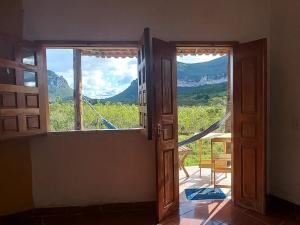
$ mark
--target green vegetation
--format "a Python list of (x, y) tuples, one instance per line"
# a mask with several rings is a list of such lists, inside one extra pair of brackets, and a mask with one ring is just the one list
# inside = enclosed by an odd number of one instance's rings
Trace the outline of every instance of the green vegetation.
[[(179, 141), (183, 140), (191, 136), (195, 133), (203, 131), (213, 123), (219, 120), (224, 116), (226, 107), (227, 85), (227, 71), (228, 57), (226, 56), (207, 62), (190, 64), (177, 62), (177, 73), (178, 85), (177, 90), (178, 114), (179, 126), (178, 124)], [(106, 99), (92, 99), (85, 96), (102, 116), (119, 128), (135, 128), (139, 127), (138, 107), (136, 104), (138, 97), (138, 79), (132, 81), (129, 87), (122, 92), (116, 95)], [(50, 116), (50, 131), (65, 131), (74, 129), (74, 113), (73, 90), (65, 79), (49, 69), (48, 74), (48, 80)], [(84, 104), (83, 111), (84, 129), (106, 129), (94, 111), (86, 104)], [(198, 165), (199, 161), (198, 147), (196, 143), (192, 143), (187, 146), (192, 148), (194, 153), (186, 158), (186, 165)], [(210, 159), (210, 142), (204, 140), (203, 149), (203, 158)], [(221, 146), (216, 145), (216, 148), (221, 150)], [(220, 127), (220, 131), (224, 129)]]
[(195, 87), (178, 87), (177, 90), (178, 95), (177, 97), (177, 101), (179, 105), (193, 106), (206, 105), (213, 105), (218, 104), (216, 105), (223, 104), (225, 100), (226, 102), (227, 90), (227, 82), (224, 82), (224, 83), (208, 85), (201, 86)]
[[(179, 136), (179, 141), (187, 138), (197, 132), (205, 130), (208, 126), (222, 118), (225, 113), (225, 103), (224, 98), (214, 98), (210, 100), (210, 104), (203, 106), (179, 106), (178, 111), (178, 116), (179, 124), (178, 128)], [(139, 127), (138, 106), (133, 104), (107, 103), (98, 103), (93, 106), (104, 117), (119, 128), (135, 128)], [(55, 102), (49, 104), (50, 110), (50, 127), (51, 131), (59, 131), (74, 130), (74, 103), (71, 101), (62, 102), (60, 98), (56, 98)], [(104, 129), (106, 128), (97, 117), (94, 111), (86, 104), (84, 104), (84, 115), (83, 113), (84, 121), (84, 125), (85, 129)], [(194, 153), (186, 159), (186, 165), (198, 165), (199, 160), (197, 143), (192, 143), (187, 146), (193, 149)], [(209, 142), (204, 141), (203, 150), (203, 158), (210, 158), (210, 154), (209, 152), (210, 146)]]

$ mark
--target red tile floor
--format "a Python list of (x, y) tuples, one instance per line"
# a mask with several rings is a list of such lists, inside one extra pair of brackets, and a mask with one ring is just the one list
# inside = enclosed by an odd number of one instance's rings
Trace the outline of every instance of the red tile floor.
[[(194, 201), (181, 203), (180, 208), (180, 213), (172, 216), (158, 224), (163, 225), (225, 225), (229, 224), (236, 225), (265, 225), (269, 224), (284, 225), (292, 225), (300, 224), (300, 216), (294, 211), (287, 207), (274, 209), (267, 216), (263, 216), (254, 212), (233, 205), (231, 200), (218, 201)], [(148, 211), (133, 211), (125, 213), (126, 212), (110, 212), (105, 213), (95, 210), (93, 211), (89, 210), (86, 212), (78, 212), (74, 211), (64, 215), (55, 214), (51, 214), (47, 216), (39, 217), (32, 217), (24, 221), (16, 221), (16, 220), (0, 222), (0, 224), (11, 225), (155, 225), (155, 214)]]
[(269, 212), (267, 216), (263, 216), (259, 214), (249, 210), (240, 207), (234, 206), (231, 200), (216, 200), (212, 201), (196, 201), (181, 203), (180, 208), (180, 212), (178, 216), (174, 216), (170, 217), (160, 224), (163, 225), (206, 225), (225, 225), (229, 224), (236, 225), (261, 225), (271, 225), (296, 224), (300, 224), (300, 216), (295, 214), (295, 212), (288, 210), (273, 209), (273, 211)]
[[(249, 210), (236, 206), (234, 206), (230, 198), (223, 200), (190, 201), (185, 198), (184, 189), (194, 187), (210, 187), (210, 171), (203, 170), (201, 179), (198, 167), (189, 167), (188, 169), (191, 176), (187, 179), (181, 170), (180, 173), (180, 209), (179, 213), (170, 216), (158, 225), (225, 225), (229, 224), (234, 225), (295, 225), (300, 225), (300, 212), (299, 208), (285, 202), (273, 200), (268, 215), (264, 216)], [(114, 208), (94, 206), (90, 207), (58, 208), (44, 210), (40, 209), (26, 217), (16, 217), (3, 220), (0, 218), (0, 225), (156, 225), (155, 214), (152, 209), (154, 205), (141, 209), (141, 205), (133, 207)], [(230, 195), (230, 191), (224, 190), (227, 195)], [(222, 175), (220, 181), (225, 182)]]

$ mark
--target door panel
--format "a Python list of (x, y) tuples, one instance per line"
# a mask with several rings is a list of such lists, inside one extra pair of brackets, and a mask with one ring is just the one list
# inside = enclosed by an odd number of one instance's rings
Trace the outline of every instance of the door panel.
[(17, 41), (14, 46), (13, 60), (9, 59), (6, 59), (6, 57), (0, 58), (0, 67), (3, 68), (0, 72), (0, 77), (6, 77), (6, 79), (0, 79), (0, 140), (8, 139), (16, 137), (38, 134), (47, 132), (47, 114), (48, 110), (47, 91), (47, 80), (45, 56), (45, 50), (39, 46), (27, 41)]
[(265, 212), (266, 184), (265, 162), (266, 148), (266, 116), (267, 110), (266, 106), (267, 94), (266, 90), (267, 84), (266, 57), (266, 39), (247, 43), (241, 44), (234, 47), (233, 51), (234, 63), (233, 86), (233, 143), (234, 147), (233, 162), (234, 167), (233, 180), (233, 196), (235, 204), (263, 213)]
[(179, 202), (178, 152), (177, 121), (176, 86), (177, 88), (176, 75), (176, 48), (168, 43), (157, 39), (153, 38), (152, 47), (153, 45), (153, 64), (154, 62), (153, 76), (155, 99), (155, 108), (154, 112), (156, 136), (157, 173), (157, 207), (159, 220), (161, 220), (174, 211), (178, 210)]

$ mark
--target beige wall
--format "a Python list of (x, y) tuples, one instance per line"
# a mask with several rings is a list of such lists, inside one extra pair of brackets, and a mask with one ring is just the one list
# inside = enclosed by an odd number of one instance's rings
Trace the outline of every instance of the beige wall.
[[(154, 0), (150, 1), (132, 0), (125, 1), (119, 0), (64, 0), (25, 0), (24, 5), (24, 37), (28, 39), (41, 40), (138, 40), (144, 27), (148, 26), (154, 36), (167, 40), (176, 40), (247, 41), (269, 36), (270, 17), (269, 8), (269, 0), (188, 0), (184, 1), (164, 0)], [(33, 139), (32, 146), (34, 201), (36, 206), (75, 204), (86, 204), (94, 202), (109, 202), (131, 200), (141, 201), (154, 198), (155, 191), (153, 187), (155, 176), (154, 148), (148, 146), (149, 152), (144, 150), (145, 142), (141, 140), (137, 134), (116, 132), (116, 137), (112, 143), (114, 147), (100, 151), (99, 148), (109, 141), (110, 135), (100, 133), (96, 135), (92, 134), (68, 136), (53, 136)], [(138, 191), (133, 195), (126, 190), (118, 192), (114, 188), (124, 181), (133, 179), (140, 181)], [(117, 159), (122, 164), (110, 165), (105, 156), (118, 157), (122, 148), (128, 162)], [(127, 163), (142, 170), (146, 167), (147, 176), (142, 173), (131, 173), (132, 169), (127, 169)], [(102, 168), (114, 168), (113, 176), (103, 175)], [(147, 159), (146, 164), (131, 164), (135, 162), (137, 152), (140, 158)], [(99, 177), (91, 177), (90, 174), (95, 168), (100, 171)], [(126, 182), (127, 186), (136, 188), (138, 186)], [(80, 169), (80, 162), (84, 162), (84, 170)], [(109, 195), (105, 190), (110, 190), (113, 189)], [(128, 137), (133, 142), (127, 142)], [(91, 152), (91, 157), (85, 152)], [(104, 163), (99, 165), (98, 160)], [(76, 188), (78, 181), (80, 186)], [(75, 172), (71, 169), (75, 167)], [(102, 182), (103, 178), (107, 182)]]
[(299, 56), (300, 48), (299, 42), (300, 38), (300, 29), (299, 25), (300, 17), (299, 11), (300, 7), (300, 2), (293, 0), (287, 0), (283, 1), (273, 1), (271, 15), (272, 15), (271, 28), (271, 137), (270, 172), (270, 177), (271, 181), (270, 190), (273, 194), (296, 203), (300, 204), (300, 177), (299, 173), (300, 169), (300, 106), (299, 102), (300, 90), (299, 86), (300, 82)]
[(35, 207), (59, 206), (74, 205), (87, 205), (120, 202), (130, 202), (155, 201), (155, 156), (152, 143), (146, 140), (139, 130), (133, 130), (129, 131), (110, 131), (74, 132), (57, 135), (53, 134), (45, 137), (38, 137), (31, 140), (31, 150), (33, 174), (33, 197)]
[(242, 41), (251, 40), (268, 36), (269, 18), (268, 4), (269, 0), (189, 0), (182, 1), (178, 0), (125, 0), (67, 0), (63, 1), (59, 0), (26, 0), (24, 3), (24, 36), (29, 39), (42, 39), (46, 40), (50, 39), (93, 40), (138, 40), (144, 27), (149, 26), (154, 36), (168, 40), (235, 40)]

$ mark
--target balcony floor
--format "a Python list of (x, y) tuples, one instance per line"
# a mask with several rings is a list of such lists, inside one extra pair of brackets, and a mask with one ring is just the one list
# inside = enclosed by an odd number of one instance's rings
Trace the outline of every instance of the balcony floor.
[[(202, 168), (201, 170), (201, 174), (202, 176), (200, 178), (200, 168), (197, 166), (188, 166), (186, 168), (190, 176), (188, 179), (182, 170), (179, 171), (179, 180), (180, 202), (186, 202), (190, 200), (187, 200), (185, 195), (184, 190), (188, 188), (196, 188), (213, 187), (213, 186), (210, 181), (211, 174), (210, 169), (206, 168)], [(232, 184), (231, 183), (231, 175), (229, 172), (226, 179), (225, 174), (219, 174), (215, 175), (217, 176), (217, 184), (228, 185)], [(223, 192), (227, 195), (230, 200), (231, 197), (231, 189), (229, 188), (221, 188)]]

